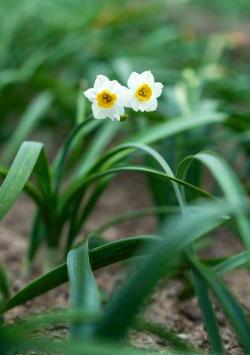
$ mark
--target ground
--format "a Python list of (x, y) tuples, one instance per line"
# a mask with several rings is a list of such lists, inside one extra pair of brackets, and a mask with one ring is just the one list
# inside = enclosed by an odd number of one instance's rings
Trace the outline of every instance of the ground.
[[(144, 313), (144, 317), (173, 330), (182, 337), (203, 350), (208, 350), (207, 338), (195, 299), (183, 300), (179, 297), (183, 290), (183, 281), (178, 279), (167, 282), (163, 280), (149, 301)], [(26, 197), (22, 196), (8, 215), (1, 224), (0, 231), (0, 257), (6, 263), (10, 276), (14, 292), (18, 291), (30, 280), (39, 275), (41, 271), (39, 265), (34, 265), (32, 273), (28, 275), (25, 271), (24, 261), (27, 243), (27, 237), (34, 208), (31, 203)], [(140, 175), (122, 174), (114, 180), (101, 199), (87, 226), (89, 231), (117, 213), (139, 208), (149, 207), (151, 203), (144, 178)], [(24, 315), (38, 313), (44, 310), (66, 307), (68, 303), (68, 296), (67, 285), (64, 285), (50, 292), (8, 312), (5, 318), (10, 322)], [(113, 240), (118, 238), (152, 232), (156, 221), (152, 217), (134, 221), (108, 229), (106, 236), (109, 240)], [(97, 271), (95, 275), (100, 288), (109, 294), (120, 285), (127, 271), (127, 266), (123, 264), (117, 264)], [(241, 270), (227, 275), (226, 281), (237, 295), (240, 301), (250, 312), (250, 275), (248, 270)], [(242, 250), (240, 242), (227, 231), (221, 231), (215, 237), (215, 243), (206, 253), (214, 256), (223, 255), (229, 255), (236, 251)], [(165, 349), (167, 344), (157, 337), (147, 332), (133, 331), (130, 336), (130, 342), (137, 347), (150, 348)], [(232, 332), (227, 323), (222, 313), (217, 311), (223, 339), (229, 354), (239, 354), (240, 350), (237, 346)], [(60, 327), (53, 329), (53, 336), (61, 338), (67, 334), (67, 329)]]

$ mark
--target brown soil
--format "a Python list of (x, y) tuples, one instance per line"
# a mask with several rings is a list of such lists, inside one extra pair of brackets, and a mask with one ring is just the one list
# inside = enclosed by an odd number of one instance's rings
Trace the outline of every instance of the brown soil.
[[(201, 349), (208, 350), (208, 344), (200, 313), (194, 298), (182, 302), (179, 297), (183, 290), (184, 285), (182, 280), (172, 280), (167, 282), (162, 281), (160, 286), (151, 298), (144, 313), (144, 317), (173, 330), (180, 336)], [(41, 273), (39, 265), (35, 265), (30, 276), (25, 274), (23, 268), (31, 217), (34, 209), (31, 203), (27, 198), (21, 197), (9, 214), (1, 224), (0, 231), (0, 257), (6, 263), (13, 287), (15, 293), (29, 281)], [(101, 199), (87, 226), (88, 231), (95, 228), (109, 218), (119, 213), (138, 208), (149, 207), (151, 203), (143, 177), (124, 173), (114, 180)], [(17, 307), (7, 313), (6, 319), (11, 322), (20, 317), (55, 308), (65, 308), (68, 304), (68, 296), (67, 285), (64, 285), (22, 306)], [(153, 232), (155, 220), (151, 217), (131, 222), (111, 228), (106, 233), (107, 239), (112, 240), (127, 236)], [(95, 274), (99, 287), (109, 294), (117, 288), (126, 275), (127, 267), (121, 264), (117, 264), (98, 271)], [(250, 279), (248, 270), (242, 270), (227, 275), (227, 281), (240, 300), (250, 312)], [(215, 236), (215, 241), (206, 253), (212, 255), (229, 255), (241, 249), (239, 241), (232, 237), (228, 232), (224, 231)], [(131, 343), (138, 347), (147, 348), (156, 348), (160, 350), (166, 348), (166, 344), (159, 338), (147, 332), (133, 331), (130, 336)], [(236, 344), (233, 334), (220, 311), (217, 312), (224, 342), (229, 354), (239, 354), (240, 350)], [(54, 337), (64, 337), (67, 331), (61, 328), (52, 330)]]

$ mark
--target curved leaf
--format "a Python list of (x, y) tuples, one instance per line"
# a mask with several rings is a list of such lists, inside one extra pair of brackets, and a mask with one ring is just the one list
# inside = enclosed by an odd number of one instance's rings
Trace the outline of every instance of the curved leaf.
[(132, 324), (142, 305), (145, 300), (151, 293), (160, 278), (169, 276), (173, 267), (177, 263), (179, 253), (196, 240), (222, 223), (224, 219), (224, 213), (228, 212), (229, 208), (218, 203), (206, 205), (206, 208), (199, 207), (196, 212), (186, 210), (185, 215), (179, 215), (171, 218), (165, 227), (162, 243), (150, 248), (150, 252), (145, 261), (133, 274), (114, 296), (110, 302), (102, 319), (97, 326), (96, 334), (105, 338), (117, 339), (125, 335), (129, 328)]
[(81, 190), (92, 182), (97, 180), (103, 177), (125, 171), (138, 172), (155, 175), (157, 177), (167, 180), (175, 182), (190, 189), (195, 191), (199, 194), (203, 196), (211, 198), (211, 194), (210, 194), (203, 190), (191, 184), (190, 184), (183, 180), (178, 179), (165, 173), (158, 170), (142, 166), (121, 166), (112, 168), (102, 172), (95, 174), (89, 176), (84, 179), (77, 180), (65, 192), (62, 197), (60, 209), (62, 214), (66, 207), (73, 198), (78, 195)]
[(198, 261), (192, 258), (193, 265), (204, 278), (207, 282), (211, 288), (216, 297), (220, 303), (221, 307), (231, 323), (232, 327), (233, 327), (238, 338), (246, 353), (250, 353), (250, 342), (249, 338), (250, 330), (250, 323), (243, 311), (241, 307), (227, 288), (223, 284), (222, 280), (218, 279), (216, 273), (206, 267)]
[[(136, 256), (144, 255), (144, 253), (141, 249), (147, 245), (150, 245), (155, 242), (159, 242), (161, 239), (154, 236), (142, 236), (138, 237), (131, 237), (109, 243), (91, 250), (89, 256), (92, 270), (96, 270), (108, 265)], [(24, 303), (53, 289), (64, 283), (68, 280), (67, 268), (66, 263), (64, 263), (45, 274), (39, 277), (23, 288), (4, 304), (0, 308), (0, 312), (4, 312), (16, 306)]]
[(21, 146), (17, 154), (13, 163), (10, 168), (6, 177), (1, 186), (0, 191), (0, 221), (7, 213), (22, 191), (30, 176), (35, 167), (44, 146), (40, 143), (32, 142), (24, 142)]
[(203, 116), (199, 114), (200, 115), (190, 117), (190, 118), (186, 117), (185, 119), (181, 118), (177, 118), (170, 120), (144, 131), (143, 133), (136, 135), (129, 140), (134, 141), (141, 143), (148, 144), (154, 143), (164, 138), (165, 139), (170, 136), (177, 134), (186, 130), (194, 129), (197, 127), (209, 124), (222, 123), (226, 118), (225, 114), (217, 113), (210, 113)]
[(247, 247), (250, 248), (250, 225), (247, 217), (240, 210), (239, 212), (239, 207), (246, 202), (247, 198), (246, 194), (244, 190), (237, 177), (231, 168), (222, 158), (218, 156), (214, 153), (206, 152), (202, 152), (192, 156), (188, 157), (183, 160), (180, 165), (178, 170), (177, 177), (184, 178), (192, 161), (196, 159), (205, 165), (211, 172), (220, 186), (228, 203), (233, 207), (236, 215), (239, 228), (244, 242)]

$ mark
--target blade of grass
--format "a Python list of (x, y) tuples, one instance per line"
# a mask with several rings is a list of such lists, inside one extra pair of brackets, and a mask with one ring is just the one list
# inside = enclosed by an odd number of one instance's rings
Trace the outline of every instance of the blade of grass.
[(235, 206), (235, 211), (240, 232), (243, 240), (247, 248), (250, 248), (250, 225), (247, 217), (244, 213), (238, 212), (238, 207), (246, 201), (247, 197), (245, 192), (236, 175), (229, 165), (222, 158), (218, 156), (214, 153), (206, 152), (202, 152), (192, 156), (183, 159), (178, 169), (177, 176), (178, 178), (185, 179), (188, 169), (190, 165), (193, 160), (197, 160), (203, 163), (209, 170), (215, 178), (222, 190), (226, 199), (231, 206)]
[[(100, 310), (100, 300), (99, 293), (90, 265), (89, 256), (88, 241), (85, 241), (83, 245), (76, 249), (71, 250), (68, 254), (67, 259), (67, 267), (70, 285), (71, 308), (77, 309), (91, 313), (92, 312), (97, 314)], [(81, 338), (88, 337), (92, 334), (93, 330), (93, 325), (88, 323), (87, 324), (79, 323), (75, 323), (72, 329), (73, 336)]]
[(167, 346), (173, 348), (174, 351), (180, 353), (178, 352), (197, 354), (202, 354), (202, 352), (196, 349), (190, 344), (182, 339), (177, 335), (173, 332), (165, 327), (162, 326), (151, 322), (140, 319), (136, 321), (135, 328), (138, 330), (147, 331), (153, 334), (155, 334), (161, 338), (167, 341)]
[(199, 207), (196, 213), (189, 213), (172, 217), (165, 227), (163, 238), (163, 242), (151, 248), (150, 253), (143, 264), (133, 274), (115, 295), (108, 305), (105, 313), (102, 319), (97, 326), (96, 334), (107, 339), (118, 339), (125, 335), (132, 324), (142, 305), (145, 300), (151, 293), (160, 278), (169, 276), (171, 270), (178, 260), (179, 253), (196, 240), (222, 223), (223, 212), (226, 213), (227, 209), (220, 204), (211, 204), (204, 209)]
[(6, 215), (11, 207), (22, 191), (30, 176), (35, 167), (41, 153), (43, 146), (41, 143), (31, 142), (24, 142), (21, 146), (17, 154), (13, 163), (10, 168), (6, 177), (0, 188), (0, 199), (1, 203), (0, 208), (0, 221)]
[[(108, 355), (112, 354), (121, 355), (145, 355), (149, 354), (147, 350), (133, 348), (120, 343), (102, 342), (97, 340), (93, 341), (87, 340), (82, 341), (74, 339), (70, 340), (66, 340), (58, 342), (47, 338), (35, 339), (31, 337), (31, 329), (28, 331), (14, 330), (10, 327), (0, 327), (0, 340), (2, 348), (2, 351), (6, 351), (3, 355), (15, 352), (22, 353), (32, 352), (39, 353), (43, 353), (77, 355), (81, 354), (96, 355)], [(162, 351), (161, 355), (174, 355), (174, 352), (166, 351)], [(150, 355), (159, 354), (159, 351), (150, 350)], [(187, 354), (191, 355), (191, 353), (184, 353)], [(179, 352), (180, 355), (183, 354)]]
[(105, 124), (99, 129), (95, 135), (92, 140), (92, 142), (86, 151), (82, 160), (81, 158), (79, 162), (79, 167), (76, 174), (76, 177), (83, 176), (90, 170), (97, 160), (101, 154), (103, 150), (110, 142), (118, 130), (120, 126), (116, 124), (113, 123), (115, 122), (105, 122)]
[(9, 280), (7, 271), (4, 264), (0, 260), (0, 295), (2, 296), (0, 301), (2, 302), (2, 300), (7, 300), (11, 295), (11, 289)]
[[(126, 149), (141, 150), (151, 156), (161, 167), (165, 173), (175, 179), (175, 177), (171, 169), (167, 163), (160, 154), (150, 147), (143, 144), (134, 143), (127, 144), (123, 145), (118, 149)], [(89, 199), (86, 205), (83, 206), (83, 211), (81, 215), (80, 219), (76, 228), (76, 232), (70, 234), (71, 238), (68, 239), (70, 243), (69, 246), (71, 245), (74, 238), (82, 226), (83, 223), (86, 219), (92, 210), (100, 195), (106, 185), (105, 180), (104, 183), (99, 183), (100, 187), (98, 186)], [(171, 181), (174, 192), (177, 200), (182, 210), (184, 209), (184, 205), (180, 191), (177, 182)], [(79, 200), (76, 206), (75, 215), (78, 208), (80, 206), (81, 200)]]
[(84, 121), (78, 125), (74, 127), (65, 141), (61, 151), (59, 151), (58, 155), (55, 160), (53, 166), (53, 172), (55, 183), (55, 189), (58, 193), (60, 185), (63, 173), (63, 169), (65, 164), (66, 159), (71, 147), (78, 135), (86, 129), (91, 122), (91, 118), (89, 118)]
[(38, 250), (40, 246), (45, 239), (46, 231), (44, 227), (43, 222), (41, 216), (39, 212), (37, 212), (34, 219), (31, 231), (29, 237), (29, 244), (27, 254), (27, 259), (29, 263), (32, 261)]
[(4, 152), (3, 156), (5, 161), (9, 161), (13, 156), (22, 142), (34, 128), (44, 116), (51, 104), (53, 99), (53, 95), (50, 91), (46, 91), (37, 96), (33, 100), (27, 109), (19, 120), (19, 123), (8, 143), (7, 147)]
[(227, 258), (226, 260), (219, 263), (213, 268), (215, 272), (221, 275), (234, 270), (237, 268), (243, 267), (250, 264), (250, 254), (249, 250), (247, 250), (240, 253)]
[(153, 174), (157, 177), (167, 180), (175, 182), (197, 192), (200, 195), (211, 198), (211, 194), (210, 194), (203, 190), (191, 184), (190, 184), (183, 180), (178, 179), (172, 176), (170, 176), (158, 170), (142, 166), (120, 166), (115, 168), (114, 168), (95, 174), (89, 176), (84, 179), (78, 180), (71, 184), (69, 188), (65, 192), (62, 197), (60, 206), (60, 213), (63, 214), (66, 207), (64, 207), (69, 205), (71, 200), (78, 196), (79, 196), (79, 191), (85, 186), (89, 185), (90, 183), (103, 177), (125, 171), (138, 172), (149, 174)]
[(249, 338), (250, 330), (250, 323), (246, 317), (243, 310), (234, 297), (226, 287), (223, 283), (212, 270), (206, 267), (201, 263), (193, 258), (192, 257), (192, 261), (193, 267), (197, 269), (198, 271), (206, 281), (209, 286), (218, 300), (224, 312), (228, 318), (231, 324), (235, 331), (240, 343), (244, 349), (246, 353), (250, 353), (250, 342)]
[(128, 140), (135, 141), (139, 143), (150, 144), (154, 143), (164, 138), (165, 139), (170, 136), (177, 134), (186, 130), (194, 129), (197, 127), (202, 126), (207, 124), (222, 123), (226, 119), (226, 115), (215, 113), (211, 113), (202, 117), (202, 116), (195, 117), (195, 116), (183, 118), (175, 118), (171, 120), (164, 123), (160, 124), (155, 127), (151, 127), (147, 130), (140, 134), (136, 135)]
[[(90, 261), (92, 270), (96, 270), (116, 262), (128, 259), (134, 256), (143, 255), (145, 254), (141, 250), (141, 248), (156, 242), (160, 242), (162, 240), (154, 236), (142, 236), (138, 237), (132, 237), (108, 243), (104, 245), (91, 250), (90, 251)], [(0, 307), (0, 311), (3, 312), (16, 306), (22, 304), (55, 288), (68, 281), (67, 267), (65, 263), (53, 269), (49, 272), (39, 277), (26, 286), (13, 296), (10, 300)]]
[(104, 192), (107, 186), (111, 179), (109, 176), (97, 183), (97, 185), (91, 193), (87, 200), (81, 208), (82, 198), (76, 201), (72, 210), (72, 217), (70, 221), (69, 234), (68, 232), (66, 247), (66, 252), (68, 252), (81, 229), (83, 224), (86, 220), (93, 210), (102, 193)]
[[(24, 186), (23, 190), (38, 206), (42, 206), (43, 203), (42, 198), (42, 197), (39, 190), (34, 186), (34, 184), (29, 181), (28, 180)], [(8, 174), (9, 169), (1, 167), (0, 168), (0, 177), (5, 179)]]
[(224, 354), (224, 349), (220, 335), (219, 331), (218, 324), (211, 300), (209, 296), (209, 290), (206, 282), (202, 276), (197, 269), (192, 269), (192, 277), (196, 295), (198, 299), (199, 306), (202, 312), (204, 322), (207, 332), (209, 341), (211, 348), (211, 352), (214, 354)]
[(119, 215), (115, 217), (98, 227), (93, 233), (100, 234), (107, 230), (108, 229), (113, 226), (127, 221), (128, 220), (143, 218), (147, 216), (153, 215), (162, 214), (166, 215), (179, 212), (179, 207), (173, 206), (162, 206), (158, 207), (151, 207), (138, 210), (130, 211)]

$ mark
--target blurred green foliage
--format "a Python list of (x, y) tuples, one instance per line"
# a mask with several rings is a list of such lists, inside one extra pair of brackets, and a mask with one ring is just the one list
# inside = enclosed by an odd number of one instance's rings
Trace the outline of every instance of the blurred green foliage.
[(246, 94), (249, 75), (247, 68), (249, 51), (246, 46), (250, 39), (247, 28), (250, 6), (248, 0), (234, 1), (220, 1), (214, 0), (207, 3), (184, 0), (163, 0), (135, 2), (131, 0), (70, 0), (26, 0), (22, 1), (2, 0), (0, 6), (0, 33), (1, 37), (0, 50), (0, 67), (1, 123), (6, 122), (1, 128), (1, 140), (7, 139), (13, 130), (13, 123), (18, 121), (20, 116), (29, 104), (34, 96), (42, 91), (50, 89), (56, 99), (44, 118), (44, 122), (61, 125), (62, 121), (67, 121), (71, 127), (75, 106), (75, 99), (79, 86), (83, 88), (93, 81), (96, 74), (101, 73), (126, 81), (129, 72), (133, 70), (140, 71), (151, 69), (159, 80), (169, 87), (181, 79), (183, 69), (192, 68), (202, 80), (207, 81), (206, 90), (210, 96), (216, 89), (216, 96), (224, 102), (227, 98), (233, 103), (237, 98), (237, 108), (241, 101), (246, 103)]

